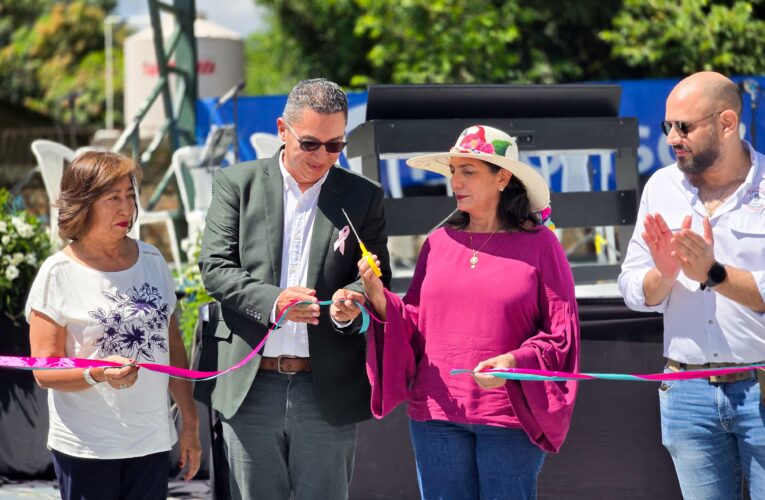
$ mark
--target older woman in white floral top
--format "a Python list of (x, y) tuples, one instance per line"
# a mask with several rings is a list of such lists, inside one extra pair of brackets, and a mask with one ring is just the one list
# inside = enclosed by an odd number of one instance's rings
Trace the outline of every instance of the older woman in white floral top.
[[(175, 300), (173, 280), (164, 258), (154, 246), (127, 237), (137, 215), (136, 190), (138, 168), (134, 161), (113, 152), (88, 152), (79, 156), (64, 170), (59, 205), (59, 234), (72, 242), (45, 261), (32, 287), (26, 307), (33, 356), (106, 359), (130, 365), (143, 361), (185, 367), (188, 363), (174, 313)], [(193, 478), (199, 467), (201, 453), (196, 409), (191, 394), (190, 383), (133, 366), (106, 368), (34, 371), (38, 385), (49, 389), (50, 428), (48, 442), (63, 498), (121, 499), (125, 498), (166, 499), (169, 470), (169, 450), (179, 438), (182, 467), (187, 466), (185, 479)], [(168, 406), (168, 389), (179, 408), (184, 425), (178, 438)]]

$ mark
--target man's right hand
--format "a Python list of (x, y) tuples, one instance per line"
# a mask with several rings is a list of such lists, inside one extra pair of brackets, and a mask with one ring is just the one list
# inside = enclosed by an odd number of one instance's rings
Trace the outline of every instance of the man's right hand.
[(673, 234), (660, 214), (651, 215), (647, 213), (644, 223), (644, 230), (642, 236), (647, 245), (656, 268), (662, 276), (665, 279), (674, 281), (680, 270), (680, 266), (677, 259), (672, 254), (672, 245), (671, 241)]
[(315, 325), (319, 324), (320, 306), (315, 303), (319, 301), (315, 298), (316, 290), (300, 287), (290, 287), (283, 290), (277, 298), (275, 316), (277, 320), (284, 310), (293, 302), (311, 302), (311, 304), (300, 304), (289, 309), (283, 321), (290, 321), (302, 323), (307, 323)]

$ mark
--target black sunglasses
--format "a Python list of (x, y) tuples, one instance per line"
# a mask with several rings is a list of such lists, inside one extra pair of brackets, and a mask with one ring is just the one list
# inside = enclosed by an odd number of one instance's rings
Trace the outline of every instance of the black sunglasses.
[(691, 127), (701, 122), (720, 114), (720, 112), (716, 112), (698, 120), (693, 122), (688, 123), (681, 121), (661, 121), (661, 128), (664, 134), (668, 136), (673, 126), (678, 132), (681, 137), (686, 137), (691, 130)]
[(301, 139), (286, 121), (284, 123), (297, 140), (300, 146), (301, 150), (308, 152), (316, 151), (322, 146), (324, 146), (327, 152), (333, 154), (342, 152), (347, 143), (348, 142), (337, 140), (322, 142), (311, 139)]

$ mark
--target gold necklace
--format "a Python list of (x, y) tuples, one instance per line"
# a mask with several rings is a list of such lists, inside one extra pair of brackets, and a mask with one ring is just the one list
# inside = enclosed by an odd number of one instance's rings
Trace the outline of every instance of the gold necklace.
[(741, 184), (742, 181), (736, 181), (732, 186), (728, 186), (722, 194), (723, 195), (717, 195), (713, 192), (707, 196), (702, 196), (700, 191), (699, 193), (699, 197), (708, 215), (711, 216), (719, 207), (723, 205), (729, 196), (734, 193)]
[(469, 241), (472, 254), (471, 258), (469, 260), (471, 270), (475, 268), (478, 262), (478, 254), (486, 245), (499, 230), (498, 228), (496, 231), (491, 234), (481, 246), (477, 251), (473, 246), (472, 233), (469, 233)]

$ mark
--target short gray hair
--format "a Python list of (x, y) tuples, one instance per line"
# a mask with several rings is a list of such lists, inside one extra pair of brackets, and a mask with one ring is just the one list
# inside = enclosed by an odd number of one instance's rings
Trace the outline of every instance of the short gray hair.
[(299, 120), (303, 109), (307, 107), (320, 114), (331, 114), (343, 112), (347, 123), (348, 107), (347, 96), (339, 85), (323, 78), (315, 78), (301, 81), (293, 87), (288, 97), (282, 116), (285, 121), (292, 123)]

